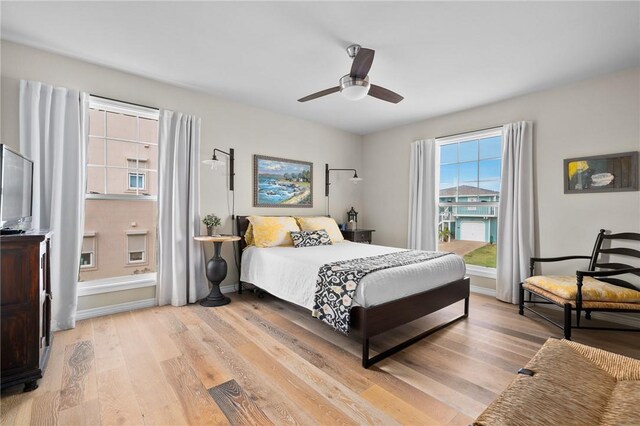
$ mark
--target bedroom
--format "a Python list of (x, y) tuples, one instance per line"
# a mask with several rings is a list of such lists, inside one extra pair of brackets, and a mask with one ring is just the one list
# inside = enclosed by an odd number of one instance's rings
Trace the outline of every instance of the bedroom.
[[(161, 424), (243, 423), (244, 415), (257, 415), (255, 422), (325, 423), (324, 411), (345, 423), (471, 424), (502, 392), (550, 337), (563, 338), (562, 330), (530, 313), (518, 316), (517, 282), (497, 285), (498, 268), (509, 265), (527, 277), (530, 256), (590, 255), (599, 230), (640, 233), (640, 192), (636, 191), (565, 193), (564, 160), (640, 151), (640, 11), (638, 3), (405, 3), (367, 2), (363, 21), (362, 3), (2, 2), (1, 55), (1, 143), (32, 160), (65, 166), (65, 181), (82, 185), (81, 198), (47, 212), (80, 217), (85, 225), (67, 224), (73, 232), (51, 234), (52, 245), (64, 238), (72, 244), (50, 253), (60, 261), (59, 279), (52, 278), (52, 340), (48, 362), (37, 389), (23, 394), (21, 385), (2, 390), (2, 424), (148, 423)], [(208, 234), (203, 216), (214, 213), (221, 221), (214, 233), (238, 234), (236, 216), (320, 217), (328, 215), (347, 228), (339, 234), (372, 242), (374, 246), (429, 249), (457, 250), (470, 280), (469, 315), (364, 370), (362, 341), (337, 332), (272, 290), (238, 292), (240, 270), (248, 265), (239, 241), (220, 244), (228, 268), (220, 288), (230, 304), (205, 308), (194, 302), (207, 296), (206, 262), (214, 256), (214, 243), (191, 241), (190, 250), (202, 259), (188, 263), (169, 249), (157, 254), (165, 219), (171, 223), (187, 199), (197, 204), (194, 235)], [(26, 152), (27, 123), (38, 113), (27, 109), (26, 95), (36, 83), (87, 99), (88, 128), (78, 133), (76, 145), (108, 149), (109, 141), (132, 144), (127, 135), (114, 136), (96, 117), (136, 117), (135, 123), (157, 123), (146, 135), (128, 119), (112, 131), (129, 130), (145, 154), (122, 152), (119, 168), (109, 163), (108, 155), (79, 165), (77, 155), (46, 156), (46, 152)], [(500, 154), (479, 154), (473, 161), (447, 160), (443, 151), (483, 139), (476, 150), (491, 151), (491, 137), (502, 136), (505, 124), (530, 123), (532, 252), (500, 265), (502, 241), (516, 242), (512, 233), (500, 233)], [(353, 102), (340, 92), (302, 103), (297, 99), (336, 85), (354, 62), (345, 49), (354, 43), (376, 52), (370, 71), (371, 81), (405, 97), (397, 104), (369, 96)], [(170, 139), (161, 117), (166, 109), (191, 120), (191, 136), (200, 143), (180, 181), (170, 182), (159, 141)], [(454, 296), (453, 305), (372, 339), (371, 356), (464, 313), (464, 302)], [(638, 333), (574, 329), (573, 341), (640, 359)], [(440, 164), (423, 171), (437, 173), (424, 181), (432, 191), (429, 210), (416, 208), (412, 147), (434, 140)], [(621, 327), (638, 325), (638, 313), (594, 313), (593, 323), (615, 322)], [(295, 207), (264, 207), (261, 203), (282, 193), (306, 193), (307, 183), (312, 197), (300, 196)], [(199, 275), (191, 285), (157, 278), (182, 264)], [(544, 265), (537, 273), (571, 275), (587, 265), (582, 261)], [(289, 167), (287, 174), (263, 173), (263, 184), (275, 187), (260, 200), (259, 158), (269, 167)], [(447, 174), (447, 168), (469, 163), (478, 178)], [(339, 244), (290, 250), (315, 260), (318, 249), (346, 247)], [(244, 414), (235, 402), (223, 404), (228, 391), (255, 410)], [(115, 190), (94, 174), (120, 173)], [(33, 219), (45, 212), (35, 200), (37, 182), (34, 175)], [(368, 279), (403, 269), (406, 265), (370, 273)], [(182, 199), (169, 197), (168, 182), (174, 185)], [(548, 309), (549, 315), (562, 323), (562, 310)], [(357, 225), (346, 213), (357, 212)], [(198, 169), (199, 179), (186, 184)], [(464, 194), (465, 185), (479, 190)], [(214, 156), (225, 164), (206, 162)]]

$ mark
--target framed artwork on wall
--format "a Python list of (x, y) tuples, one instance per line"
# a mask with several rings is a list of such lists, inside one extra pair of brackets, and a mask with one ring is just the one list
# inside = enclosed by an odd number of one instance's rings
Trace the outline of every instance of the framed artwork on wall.
[(254, 155), (254, 183), (253, 187), (254, 199), (253, 203), (254, 207), (313, 207), (313, 163), (259, 155)]
[(638, 151), (630, 152), (568, 159), (564, 159), (564, 194), (634, 191), (638, 191)]

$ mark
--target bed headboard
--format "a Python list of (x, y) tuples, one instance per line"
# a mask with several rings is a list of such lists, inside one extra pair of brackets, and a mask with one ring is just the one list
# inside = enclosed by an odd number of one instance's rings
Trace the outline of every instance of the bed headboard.
[[(237, 243), (239, 244), (240, 254), (246, 247), (246, 241), (244, 240), (244, 236), (248, 228), (249, 224), (249, 216), (244, 216), (236, 215), (236, 225), (237, 235), (241, 237), (241, 240)], [(296, 215), (296, 217), (317, 217), (321, 215)], [(285, 217), (292, 217), (294, 216), (288, 215), (279, 215)]]
[(244, 216), (236, 215), (236, 225), (237, 235), (241, 237), (241, 240), (238, 242), (239, 246), (240, 256), (242, 256), (242, 252), (246, 246), (246, 242), (244, 236), (246, 232), (249, 225), (249, 216)]

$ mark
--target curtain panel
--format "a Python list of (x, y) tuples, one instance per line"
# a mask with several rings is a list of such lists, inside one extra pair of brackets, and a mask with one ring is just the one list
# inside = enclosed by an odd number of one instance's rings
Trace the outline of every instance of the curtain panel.
[(199, 162), (201, 118), (171, 111), (161, 110), (159, 122), (159, 164), (160, 170), (158, 200), (158, 278), (157, 297), (159, 306), (167, 304), (178, 306), (193, 303), (207, 295), (208, 291), (208, 283), (205, 276), (203, 253), (200, 243), (193, 239), (200, 233), (199, 190), (200, 160)]
[(437, 227), (438, 223), (437, 204), (438, 199), (437, 194), (437, 147), (435, 139), (414, 141), (411, 145), (409, 195), (408, 248), (422, 250), (437, 250)]
[(53, 330), (66, 329), (75, 327), (78, 279), (84, 224), (85, 160), (88, 130), (88, 94), (69, 89), (47, 85), (40, 82), (20, 80), (19, 109), (20, 148), (22, 153), (34, 162), (33, 197), (33, 227), (37, 229), (47, 229), (53, 232), (51, 243), (52, 325)]
[(503, 143), (500, 200), (499, 206), (497, 266), (496, 297), (500, 300), (514, 304), (518, 303), (517, 285), (528, 276), (529, 258), (533, 255), (534, 241), (533, 165), (532, 123), (523, 121), (509, 124), (503, 126)]

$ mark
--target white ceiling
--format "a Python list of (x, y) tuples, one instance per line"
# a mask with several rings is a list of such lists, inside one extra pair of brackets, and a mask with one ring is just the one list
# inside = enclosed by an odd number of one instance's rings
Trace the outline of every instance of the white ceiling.
[[(1, 37), (5, 38), (230, 99), (303, 118), (359, 134), (363, 134), (547, 88), (640, 64), (640, 2), (591, 2), (447, 2), (409, 3), (385, 2), (81, 2), (1, 2)], [(302, 104), (295, 100), (313, 92), (337, 85), (338, 78), (349, 72), (351, 61), (343, 49), (353, 42), (377, 50), (370, 76), (372, 82), (402, 94), (406, 99), (396, 106), (370, 97), (358, 102), (349, 101), (336, 94)]]

